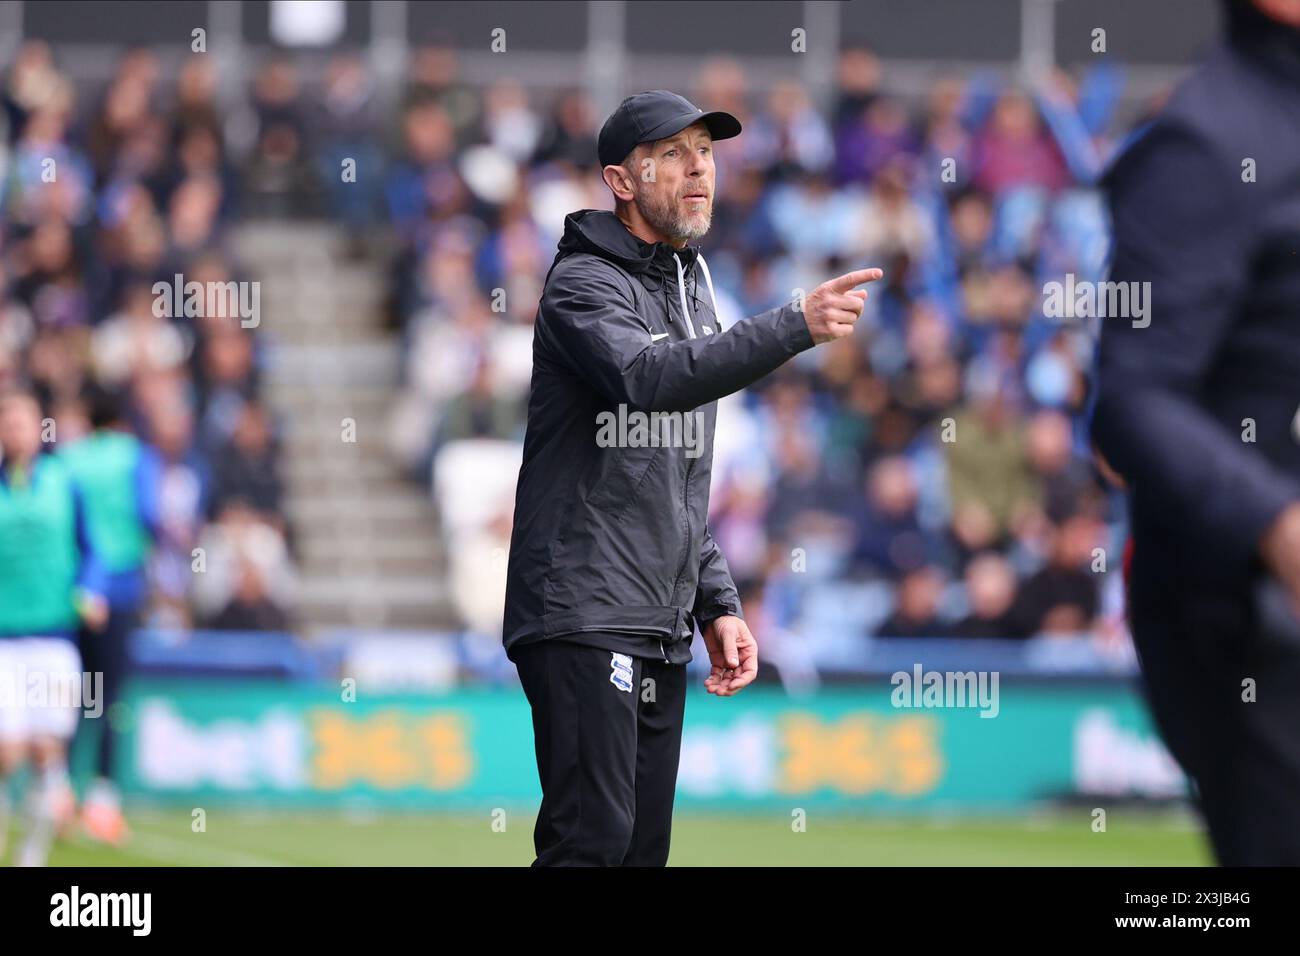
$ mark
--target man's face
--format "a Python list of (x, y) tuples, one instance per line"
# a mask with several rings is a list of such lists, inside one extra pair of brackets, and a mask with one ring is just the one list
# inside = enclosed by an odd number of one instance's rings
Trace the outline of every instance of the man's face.
[(656, 231), (670, 240), (679, 242), (702, 238), (710, 228), (715, 179), (711, 136), (703, 123), (697, 123), (670, 138), (643, 145), (634, 151), (627, 164), (632, 175), (636, 204), (642, 216)]
[(27, 396), (16, 395), (0, 400), (0, 446), (6, 458), (29, 460), (39, 452), (41, 444), (41, 423), (40, 408), (34, 400)]

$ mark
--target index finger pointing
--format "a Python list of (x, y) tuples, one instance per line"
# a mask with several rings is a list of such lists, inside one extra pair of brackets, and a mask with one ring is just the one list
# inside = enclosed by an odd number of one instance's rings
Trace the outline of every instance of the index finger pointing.
[(868, 268), (847, 273), (831, 280), (827, 283), (834, 291), (844, 292), (864, 283), (875, 281), (883, 277), (883, 270), (879, 268)]

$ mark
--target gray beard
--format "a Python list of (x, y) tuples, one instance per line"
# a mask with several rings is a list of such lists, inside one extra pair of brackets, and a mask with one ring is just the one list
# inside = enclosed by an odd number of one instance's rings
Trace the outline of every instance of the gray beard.
[(662, 207), (654, 206), (643, 200), (642, 196), (638, 194), (635, 198), (636, 205), (642, 216), (655, 231), (675, 242), (683, 242), (703, 238), (707, 233), (711, 225), (711, 208), (706, 216), (690, 221), (680, 215), (671, 207)]

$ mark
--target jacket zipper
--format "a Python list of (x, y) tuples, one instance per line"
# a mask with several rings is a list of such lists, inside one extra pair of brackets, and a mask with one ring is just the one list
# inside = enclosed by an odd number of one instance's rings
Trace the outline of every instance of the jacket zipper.
[(690, 542), (689, 503), (689, 483), (694, 464), (693, 458), (688, 465), (683, 492), (683, 505), (686, 528), (686, 541), (683, 556), (674, 582), (670, 600), (674, 599), (687, 562), (689, 560)]
[[(667, 279), (664, 279), (661, 286), (665, 299), (665, 308), (667, 316), (667, 321), (671, 324), (673, 321), (673, 310), (670, 297), (667, 291)], [(687, 326), (688, 337), (692, 339), (697, 337), (694, 328), (693, 322), (689, 313), (684, 313), (683, 318)], [(695, 298), (695, 293), (693, 289), (690, 297)]]
[[(697, 337), (692, 317), (690, 313), (689, 305), (685, 301), (685, 297), (683, 296), (684, 319), (687, 325), (689, 337), (693, 339)], [(694, 299), (694, 292), (692, 288), (691, 298)], [(683, 284), (683, 292), (686, 291)]]
[[(686, 523), (686, 546), (681, 552), (681, 563), (677, 568), (677, 576), (672, 581), (672, 593), (667, 597), (670, 602), (677, 596), (677, 589), (681, 583), (681, 576), (686, 570), (686, 562), (690, 561), (690, 476), (695, 469), (695, 461), (693, 457), (686, 466), (686, 478), (681, 487), (681, 504), (682, 516)], [(681, 317), (686, 320), (686, 330), (691, 338), (695, 338), (695, 327), (687, 314)], [(686, 304), (682, 301), (682, 308), (686, 308)]]
[[(694, 458), (688, 464), (683, 491), (683, 506), (686, 531), (686, 541), (682, 560), (674, 580), (670, 601), (674, 600), (689, 557), (690, 547), (689, 484), (694, 465)], [(669, 322), (672, 322), (672, 311), (671, 298), (668, 294), (665, 280), (664, 287), (665, 305)], [(688, 336), (692, 339), (696, 337), (693, 324), (688, 313), (684, 314), (683, 318), (687, 326)], [(670, 663), (666, 655), (665, 642), (661, 639), (661, 650), (665, 663)], [(674, 633), (673, 640), (678, 637)]]

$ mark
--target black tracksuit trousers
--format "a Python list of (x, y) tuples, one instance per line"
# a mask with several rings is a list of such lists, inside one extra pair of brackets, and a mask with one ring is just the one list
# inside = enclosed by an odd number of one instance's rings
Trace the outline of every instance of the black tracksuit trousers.
[(554, 639), (514, 650), (514, 659), (532, 712), (537, 762), (543, 796), (534, 832), (536, 866), (664, 866), (668, 860), (674, 795), (680, 754), (686, 684), (686, 666), (647, 657), (631, 657), (593, 646)]
[[(118, 732), (114, 725), (114, 716), (109, 712), (119, 700), (130, 662), (128, 645), (130, 637), (140, 617), (139, 610), (114, 608), (110, 612), (107, 624), (103, 631), (95, 633), (82, 629), (78, 638), (85, 672), (102, 674), (102, 718), (99, 722), (95, 761), (93, 767), (95, 775), (110, 780), (114, 779)], [(93, 732), (85, 717), (78, 722), (78, 735)]]
[[(1300, 866), (1300, 641), (1274, 632), (1259, 618), (1258, 607), (1248, 593), (1191, 593), (1155, 562), (1143, 562), (1140, 545), (1134, 560), (1129, 610), (1130, 622), (1153, 715), (1168, 747), (1194, 782), (1217, 862), (1226, 866)], [(1247, 695), (1247, 678), (1253, 686)]]

